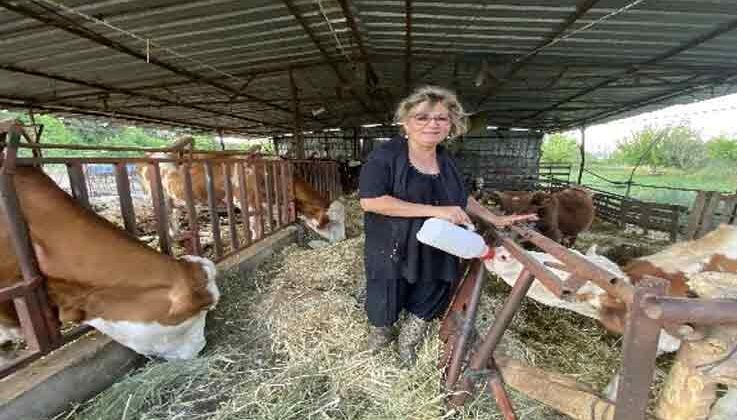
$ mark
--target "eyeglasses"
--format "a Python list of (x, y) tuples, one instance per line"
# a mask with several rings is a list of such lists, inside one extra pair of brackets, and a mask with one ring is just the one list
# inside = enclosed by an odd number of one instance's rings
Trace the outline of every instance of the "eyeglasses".
[(437, 115), (433, 116), (429, 114), (423, 113), (419, 113), (412, 116), (415, 121), (421, 125), (426, 125), (430, 123), (433, 119), (438, 125), (447, 125), (450, 123), (450, 119), (448, 115)]

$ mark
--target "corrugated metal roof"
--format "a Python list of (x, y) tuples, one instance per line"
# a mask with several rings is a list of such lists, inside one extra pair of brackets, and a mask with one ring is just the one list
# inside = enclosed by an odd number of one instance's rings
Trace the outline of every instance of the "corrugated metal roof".
[(489, 125), (553, 130), (589, 124), (673, 104), (732, 93), (737, 79), (737, 1), (637, 0), (564, 1), (508, 0), (500, 2), (384, 0), (246, 0), (129, 0), (125, 1), (55, 0), (0, 0), (0, 108), (26, 108), (127, 119), (141, 123), (189, 126), (232, 133), (271, 134), (294, 128), (294, 104), (289, 72), (291, 68), (305, 131), (389, 121), (396, 101), (414, 86), (431, 83), (456, 88), (468, 111), (487, 115)]

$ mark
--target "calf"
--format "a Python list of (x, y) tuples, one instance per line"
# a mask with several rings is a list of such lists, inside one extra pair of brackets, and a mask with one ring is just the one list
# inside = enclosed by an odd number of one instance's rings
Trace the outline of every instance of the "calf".
[(573, 187), (552, 193), (515, 191), (497, 193), (501, 209), (507, 214), (521, 214), (536, 213), (539, 219), (535, 226), (541, 233), (569, 248), (574, 245), (579, 233), (590, 228), (595, 214), (592, 196), (590, 192), (581, 188)]
[[(169, 215), (169, 232), (172, 237), (177, 237), (180, 233), (179, 220), (186, 206), (185, 193), (184, 166), (175, 162), (163, 162), (159, 164), (166, 211)], [(189, 170), (192, 183), (193, 200), (195, 205), (206, 205), (208, 201), (206, 170), (203, 161), (214, 156), (206, 154), (193, 154)], [(249, 212), (255, 212), (255, 203), (260, 202), (265, 204), (265, 184), (263, 176), (258, 177), (254, 166), (250, 163), (246, 163), (244, 168), (246, 185), (246, 199), (249, 204)], [(219, 163), (213, 163), (212, 167), (214, 199), (218, 207), (224, 207), (226, 198), (225, 187), (226, 171), (223, 165)], [(150, 185), (154, 175), (152, 166), (145, 164), (140, 164), (137, 169), (142, 181), (142, 185), (147, 194), (151, 194)], [(238, 191), (240, 183), (238, 173), (235, 167), (231, 166), (230, 180), (232, 188), (234, 205), (242, 211), (241, 199)], [(255, 218), (251, 222), (252, 237), (257, 238), (263, 236), (260, 223), (256, 223)], [(165, 159), (177, 159), (177, 153), (154, 153), (149, 157)], [(232, 159), (252, 159), (251, 155), (228, 156)]]
[[(216, 268), (210, 260), (194, 256), (185, 256), (179, 259), (160, 254), (101, 217), (79, 205), (38, 168), (19, 167), (13, 177), (41, 272), (46, 275), (50, 300), (61, 321), (89, 324), (121, 343), (142, 354), (170, 359), (187, 359), (196, 356), (205, 345), (204, 330), (206, 312), (217, 303), (220, 294), (215, 282)], [(11, 245), (5, 214), (0, 216), (0, 288), (17, 282), (21, 275), (18, 261)], [(0, 328), (6, 337), (19, 336), (19, 323), (12, 302), (0, 302)]]
[[(737, 273), (737, 226), (721, 225), (719, 228), (699, 239), (675, 244), (668, 248), (655, 254), (633, 260), (620, 270), (616, 264), (602, 256), (597, 255), (593, 249), (587, 252), (586, 259), (616, 274), (631, 284), (637, 284), (646, 275), (659, 277), (667, 281), (669, 285), (666, 293), (671, 296), (684, 297), (692, 295), (687, 281), (707, 273)], [(627, 314), (627, 306), (592, 283), (588, 283), (571, 299), (565, 301), (558, 298), (538, 283), (534, 282), (528, 296), (546, 305), (565, 308), (599, 320), (605, 328), (616, 333), (623, 333)], [(504, 247), (498, 247), (494, 258), (486, 263), (487, 268), (513, 286), (523, 267)], [(658, 346), (659, 353), (676, 351), (680, 346), (681, 341), (662, 330)], [(530, 252), (531, 256), (543, 263), (547, 261), (559, 262), (547, 253)], [(559, 276), (564, 274), (553, 269)], [(609, 391), (614, 391), (615, 387), (611, 386)]]

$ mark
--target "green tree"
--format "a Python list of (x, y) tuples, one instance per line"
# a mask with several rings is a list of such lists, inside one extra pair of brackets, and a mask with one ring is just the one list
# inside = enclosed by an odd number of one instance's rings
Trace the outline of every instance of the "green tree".
[(730, 138), (724, 135), (721, 135), (709, 140), (706, 144), (707, 155), (710, 159), (729, 161), (737, 161), (737, 139)]
[(542, 143), (542, 161), (547, 162), (573, 162), (577, 160), (579, 153), (577, 144), (574, 138), (559, 133), (558, 133), (547, 136)]
[(666, 132), (666, 136), (660, 144), (660, 147), (656, 150), (661, 154), (665, 166), (673, 167), (685, 170), (696, 168), (706, 159), (706, 148), (700, 137), (699, 133), (688, 124), (684, 123), (677, 126), (668, 128)]
[(658, 127), (648, 126), (618, 143), (615, 157), (625, 163), (632, 165), (642, 164), (648, 166), (654, 171), (657, 167), (664, 166), (673, 167), (681, 169), (693, 169), (703, 162), (706, 157), (706, 147), (700, 138), (699, 133), (685, 122), (676, 126), (668, 127)]
[(638, 132), (634, 133), (629, 137), (619, 141), (617, 147), (616, 156), (622, 161), (627, 164), (633, 165), (642, 164), (650, 166), (653, 170), (657, 167), (664, 164), (664, 160), (660, 150), (660, 144), (664, 139), (667, 134), (667, 129), (665, 129), (648, 126)]

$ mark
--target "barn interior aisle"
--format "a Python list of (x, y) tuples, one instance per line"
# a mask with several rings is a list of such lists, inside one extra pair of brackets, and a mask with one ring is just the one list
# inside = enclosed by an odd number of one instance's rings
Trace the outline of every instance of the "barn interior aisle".
[[(92, 400), (59, 415), (56, 419), (200, 419), (287, 419), (328, 418), (361, 419), (498, 419), (503, 418), (490, 395), (482, 392), (459, 413), (446, 408), (438, 363), (441, 346), (435, 322), (431, 337), (421, 349), (416, 367), (404, 368), (392, 349), (372, 356), (365, 348), (366, 326), (362, 305), (363, 261), (362, 215), (356, 196), (342, 198), (346, 206), (346, 240), (315, 250), (306, 246), (310, 234), (277, 254), (246, 279), (228, 273), (219, 284), (223, 296), (217, 308), (208, 315), (207, 347), (200, 358), (185, 362), (164, 362), (152, 360)], [(601, 391), (618, 367), (621, 351), (621, 337), (608, 333), (594, 321), (565, 310), (543, 306), (527, 299), (501, 344), (500, 352), (537, 367), (571, 375)], [(604, 222), (597, 222), (592, 230), (581, 235), (576, 247), (583, 251), (596, 242), (601, 252), (621, 261), (660, 250), (667, 241), (644, 238), (636, 232), (624, 232)], [(489, 277), (482, 297), (477, 320), (479, 331), (486, 331), (510, 290), (507, 284)], [(563, 415), (509, 389), (517, 413), (525, 419), (566, 419)], [(673, 359), (665, 356), (659, 360), (654, 390), (659, 389)]]

